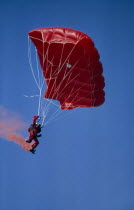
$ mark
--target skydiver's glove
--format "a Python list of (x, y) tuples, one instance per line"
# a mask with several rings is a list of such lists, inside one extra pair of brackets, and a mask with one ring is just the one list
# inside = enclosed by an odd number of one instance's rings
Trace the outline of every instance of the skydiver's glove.
[(35, 120), (39, 118), (39, 116), (35, 116), (33, 117)]
[(38, 135), (35, 136), (37, 137), (41, 137), (43, 135), (40, 134)]

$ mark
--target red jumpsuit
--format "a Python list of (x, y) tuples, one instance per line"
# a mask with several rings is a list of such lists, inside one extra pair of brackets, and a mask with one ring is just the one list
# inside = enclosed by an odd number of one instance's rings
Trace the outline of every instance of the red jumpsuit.
[(32, 147), (35, 148), (38, 146), (39, 142), (37, 138), (37, 134), (39, 133), (36, 127), (36, 121), (38, 118), (38, 116), (34, 116), (34, 117), (33, 121), (31, 125), (28, 129), (28, 130), (30, 133), (29, 138), (30, 140), (34, 140), (34, 145), (33, 143)]

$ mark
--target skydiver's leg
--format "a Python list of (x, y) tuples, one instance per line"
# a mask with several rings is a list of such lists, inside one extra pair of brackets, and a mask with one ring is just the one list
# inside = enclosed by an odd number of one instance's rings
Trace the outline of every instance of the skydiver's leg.
[(32, 131), (30, 131), (29, 139), (25, 142), (30, 143), (31, 143), (34, 138), (34, 132)]
[(34, 145), (33, 143), (32, 147), (35, 148), (39, 145), (39, 142), (37, 138), (32, 139), (34, 140)]
[(30, 131), (29, 139), (32, 139), (33, 141), (34, 135), (35, 135), (33, 131)]

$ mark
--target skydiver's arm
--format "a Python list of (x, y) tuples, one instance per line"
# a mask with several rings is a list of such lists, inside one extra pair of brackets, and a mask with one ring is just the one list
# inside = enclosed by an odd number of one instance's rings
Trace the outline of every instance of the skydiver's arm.
[(33, 119), (32, 125), (35, 126), (36, 124), (36, 120), (40, 117), (38, 116), (34, 116)]

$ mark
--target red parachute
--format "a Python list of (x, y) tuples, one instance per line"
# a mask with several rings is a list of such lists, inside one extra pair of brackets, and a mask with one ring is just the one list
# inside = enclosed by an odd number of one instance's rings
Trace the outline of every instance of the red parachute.
[(44, 98), (57, 100), (60, 101), (61, 109), (73, 109), (79, 107), (84, 107), (82, 108), (90, 107), (94, 107), (99, 106), (104, 103), (105, 99), (105, 94), (103, 90), (105, 85), (104, 81), (104, 77), (102, 75), (103, 70), (102, 63), (99, 61), (100, 57), (98, 52), (95, 47), (93, 42), (89, 36), (82, 32), (67, 28), (61, 27), (53, 27), (51, 28), (46, 28), (36, 29), (28, 33), (30, 38), (36, 47), (40, 62), (44, 77), (46, 82), (47, 88), (45, 91)]

